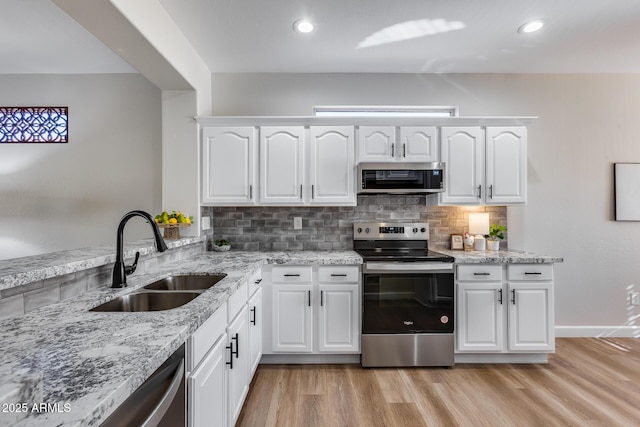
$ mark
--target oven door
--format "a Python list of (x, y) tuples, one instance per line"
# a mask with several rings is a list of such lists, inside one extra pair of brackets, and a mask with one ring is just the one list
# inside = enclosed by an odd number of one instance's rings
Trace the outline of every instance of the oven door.
[(410, 263), (366, 263), (363, 272), (363, 334), (413, 334), (436, 333), (454, 333), (454, 283), (453, 266), (449, 263), (432, 263), (427, 266)]

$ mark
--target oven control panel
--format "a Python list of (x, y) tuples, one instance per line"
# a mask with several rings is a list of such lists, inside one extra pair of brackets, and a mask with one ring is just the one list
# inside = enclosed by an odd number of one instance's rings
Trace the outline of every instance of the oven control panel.
[(354, 230), (354, 240), (428, 240), (429, 236), (429, 223), (359, 223), (357, 222), (353, 224)]

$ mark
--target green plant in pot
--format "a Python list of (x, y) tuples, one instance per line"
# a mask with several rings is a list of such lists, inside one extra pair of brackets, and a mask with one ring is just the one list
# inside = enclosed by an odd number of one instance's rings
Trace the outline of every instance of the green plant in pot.
[(504, 226), (496, 224), (492, 224), (489, 229), (489, 234), (483, 235), (487, 240), (487, 249), (489, 250), (498, 251), (499, 249), (500, 240), (504, 240), (504, 232), (508, 229)]

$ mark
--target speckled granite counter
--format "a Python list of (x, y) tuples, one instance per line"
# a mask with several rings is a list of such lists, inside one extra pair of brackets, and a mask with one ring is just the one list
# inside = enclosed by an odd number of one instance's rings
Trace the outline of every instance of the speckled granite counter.
[[(36, 281), (64, 275), (95, 267), (101, 266), (115, 262), (116, 252), (114, 246), (97, 246), (72, 250), (62, 251), (27, 257), (4, 260), (0, 260), (0, 290), (15, 287)], [(125, 244), (124, 258), (132, 258), (137, 250), (142, 257), (155, 251), (154, 239), (146, 239), (135, 242)], [(173, 249), (204, 241), (204, 236), (197, 237), (186, 237), (175, 240), (165, 240), (169, 249)]]
[(444, 250), (438, 249), (435, 251), (454, 257), (456, 263), (460, 264), (473, 263), (558, 263), (563, 262), (563, 258), (551, 256), (541, 255), (529, 252), (514, 250), (486, 251), (473, 251), (451, 250)]
[[(72, 300), (44, 307), (19, 317), (0, 322), (0, 344), (2, 351), (0, 366), (0, 402), (28, 404), (28, 415), (9, 411), (0, 413), (0, 426), (79, 426), (98, 425), (162, 364), (209, 317), (263, 264), (360, 264), (363, 260), (353, 251), (270, 252), (266, 253), (232, 251), (227, 253), (206, 252), (192, 258), (163, 265), (154, 270), (128, 277), (129, 288), (123, 289), (104, 288), (89, 292)], [(112, 313), (88, 312), (89, 309), (120, 295), (131, 292), (164, 276), (181, 273), (203, 274), (226, 273), (226, 277), (215, 286), (184, 306), (167, 311), (135, 313)], [(57, 405), (54, 412), (31, 412), (34, 403)], [(26, 272), (12, 273), (18, 275)]]

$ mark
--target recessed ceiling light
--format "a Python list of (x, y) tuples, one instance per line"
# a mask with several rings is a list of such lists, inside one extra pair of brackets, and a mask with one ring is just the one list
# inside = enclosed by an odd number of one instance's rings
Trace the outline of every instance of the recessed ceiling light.
[(525, 23), (519, 27), (517, 31), (521, 34), (525, 34), (532, 33), (538, 31), (544, 26), (544, 22), (540, 19), (536, 19)]
[(304, 20), (299, 20), (295, 22), (294, 22), (293, 26), (294, 30), (300, 33), (309, 33), (313, 31), (314, 27), (312, 23), (308, 21)]

